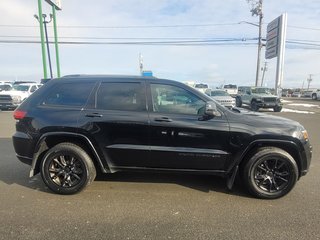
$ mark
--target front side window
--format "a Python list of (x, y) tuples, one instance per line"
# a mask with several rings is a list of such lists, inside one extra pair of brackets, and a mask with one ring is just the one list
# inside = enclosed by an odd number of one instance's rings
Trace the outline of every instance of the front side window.
[(190, 92), (182, 88), (170, 85), (160, 84), (151, 84), (151, 89), (153, 109), (154, 112), (167, 113), (175, 113), (186, 114), (199, 115), (201, 110), (205, 106), (205, 102)]
[(145, 96), (145, 91), (143, 86), (140, 82), (135, 83), (129, 82), (111, 82), (109, 83), (101, 83), (100, 87), (97, 93), (96, 100), (96, 108), (106, 110), (112, 110), (133, 111), (146, 111)]
[(64, 84), (58, 84), (58, 86), (57, 87), (52, 89), (48, 95), (42, 103), (42, 105), (55, 105), (70, 106), (81, 107), (85, 105), (89, 95), (94, 85), (94, 83), (66, 83)]

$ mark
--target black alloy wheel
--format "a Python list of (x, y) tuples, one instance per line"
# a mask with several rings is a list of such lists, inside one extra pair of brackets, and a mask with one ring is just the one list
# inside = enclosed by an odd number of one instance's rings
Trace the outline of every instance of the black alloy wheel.
[(71, 143), (61, 143), (52, 148), (48, 150), (43, 159), (41, 166), (41, 175), (46, 185), (53, 191), (57, 193), (64, 194), (73, 194), (78, 192), (93, 181), (96, 175), (96, 171), (93, 163), (90, 157), (83, 149), (76, 145)]
[(263, 148), (259, 149), (257, 153), (248, 161), (244, 169), (244, 179), (249, 191), (254, 195), (261, 198), (272, 199), (278, 198), (283, 196), (287, 194), (294, 186), (298, 178), (298, 168), (296, 163), (290, 154), (278, 148), (271, 147), (269, 148)]

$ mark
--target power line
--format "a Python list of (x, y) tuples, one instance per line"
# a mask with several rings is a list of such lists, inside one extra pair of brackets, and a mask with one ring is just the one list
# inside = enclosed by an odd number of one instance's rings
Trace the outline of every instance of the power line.
[[(188, 46), (193, 46), (214, 45), (244, 45), (242, 46), (248, 45), (252, 45), (256, 43), (240, 42), (226, 42), (204, 41), (161, 41), (155, 42), (157, 41), (147, 42), (148, 41), (140, 42), (133, 42), (135, 41), (127, 42), (107, 42), (87, 41), (60, 41), (59, 44), (78, 45), (161, 45)], [(6, 43), (27, 44), (37, 44), (41, 42), (39, 41), (25, 40), (0, 40), (0, 43)], [(48, 42), (51, 44), (54, 42), (50, 41)]]
[[(233, 26), (242, 25), (243, 21), (238, 21), (240, 22), (223, 23), (219, 23), (197, 24), (184, 24), (162, 25), (133, 25), (113, 26), (91, 25), (62, 25), (58, 27), (61, 28), (70, 28), (81, 29), (81, 28), (88, 29), (86, 28), (95, 29), (127, 29), (148, 28), (182, 28), (203, 27), (214, 27)], [(28, 25), (0, 24), (0, 27), (7, 28), (38, 28), (38, 26), (36, 25)], [(292, 28), (306, 30), (320, 31), (320, 28), (312, 27), (306, 27), (300, 26), (288, 25), (288, 28)], [(47, 26), (50, 27), (52, 26)]]

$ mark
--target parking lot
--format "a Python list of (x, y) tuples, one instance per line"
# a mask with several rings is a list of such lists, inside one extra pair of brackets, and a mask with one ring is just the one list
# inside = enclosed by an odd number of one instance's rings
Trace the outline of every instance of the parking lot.
[(33, 178), (28, 178), (29, 166), (22, 164), (15, 156), (12, 144), (11, 137), (14, 131), (14, 120), (10, 111), (0, 112), (0, 214), (1, 218), (0, 233), (0, 239), (291, 239), (320, 239), (320, 204), (319, 200), (320, 192), (320, 161), (320, 136), (319, 132), (320, 118), (320, 101), (314, 101), (310, 99), (300, 99), (286, 98), (284, 102), (283, 112), (277, 113), (267, 110), (262, 110), (262, 112), (292, 119), (302, 123), (308, 131), (313, 148), (313, 157), (309, 173), (299, 181), (294, 189), (285, 197), (275, 200), (262, 200), (253, 198), (245, 192), (241, 184), (237, 183), (233, 191), (228, 192), (224, 179), (203, 175), (120, 173), (109, 175), (99, 175), (95, 182), (79, 194), (68, 196), (63, 196), (51, 193), (44, 185), (39, 175)]

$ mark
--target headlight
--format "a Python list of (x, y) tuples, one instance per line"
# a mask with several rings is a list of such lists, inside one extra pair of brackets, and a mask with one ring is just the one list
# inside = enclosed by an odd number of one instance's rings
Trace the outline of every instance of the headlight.
[(302, 130), (304, 131), (301, 131), (302, 134), (302, 138), (306, 141), (308, 141), (309, 137), (308, 138), (308, 134), (306, 130)]
[(293, 133), (293, 137), (295, 137), (305, 141), (308, 141), (309, 139), (308, 134), (306, 130), (299, 130), (301, 131), (297, 131)]

